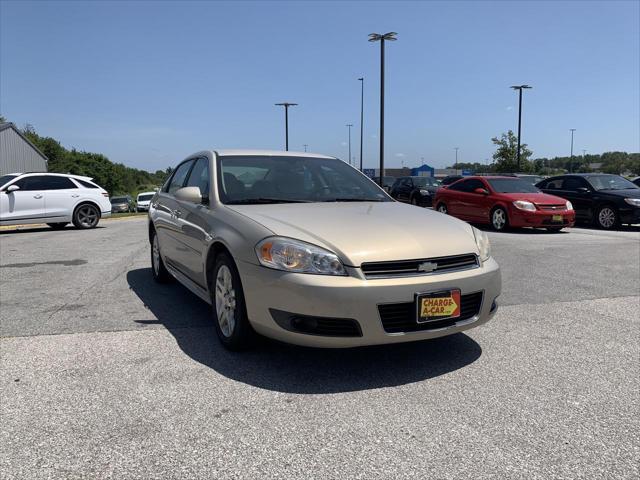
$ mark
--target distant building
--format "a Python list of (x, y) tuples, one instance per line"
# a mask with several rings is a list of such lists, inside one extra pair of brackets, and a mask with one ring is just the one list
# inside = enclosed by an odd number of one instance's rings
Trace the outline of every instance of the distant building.
[(47, 157), (20, 132), (13, 123), (0, 123), (0, 175), (4, 175), (10, 173), (35, 172), (47, 172)]

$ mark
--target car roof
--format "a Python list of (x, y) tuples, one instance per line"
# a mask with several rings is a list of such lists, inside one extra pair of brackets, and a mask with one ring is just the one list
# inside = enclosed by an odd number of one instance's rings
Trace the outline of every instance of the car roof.
[(57, 173), (49, 172), (26, 172), (22, 173), (15, 173), (9, 175), (15, 175), (19, 176), (26, 175), (39, 175), (58, 176), (72, 178), (87, 181), (91, 181), (92, 177), (78, 175), (72, 174)]
[(335, 157), (308, 152), (287, 151), (252, 149), (222, 149), (218, 150), (214, 150), (218, 156), (269, 156), (292, 157), (320, 158), (327, 159), (335, 159)]
[(147, 192), (142, 192), (138, 193), (138, 195), (137, 196), (150, 194), (154, 194), (157, 192), (153, 191), (149, 191)]

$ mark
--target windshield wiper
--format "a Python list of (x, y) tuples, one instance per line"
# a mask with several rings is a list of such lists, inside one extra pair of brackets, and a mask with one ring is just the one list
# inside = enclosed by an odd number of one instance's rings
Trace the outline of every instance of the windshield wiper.
[(353, 198), (331, 198), (333, 199), (322, 200), (325, 202), (382, 202), (385, 200), (381, 199), (373, 199)]
[(308, 203), (311, 201), (305, 200), (284, 199), (280, 198), (270, 198), (261, 197), (257, 198), (251, 198), (229, 201), (225, 203), (228, 205), (253, 204), (266, 204), (289, 203)]

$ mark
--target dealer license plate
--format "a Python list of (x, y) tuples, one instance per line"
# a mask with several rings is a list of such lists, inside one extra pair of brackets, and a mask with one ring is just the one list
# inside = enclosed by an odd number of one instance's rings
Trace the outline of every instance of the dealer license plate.
[(417, 322), (420, 323), (451, 318), (456, 318), (460, 316), (461, 302), (461, 292), (457, 289), (418, 294), (416, 298), (417, 304)]

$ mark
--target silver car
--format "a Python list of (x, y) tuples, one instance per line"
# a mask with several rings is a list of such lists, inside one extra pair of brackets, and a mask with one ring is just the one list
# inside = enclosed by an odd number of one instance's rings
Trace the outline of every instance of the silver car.
[(149, 212), (149, 235), (153, 277), (160, 283), (175, 278), (210, 305), (218, 338), (229, 350), (246, 348), (257, 334), (300, 345), (320, 347), (347, 347), (423, 340), (460, 332), (487, 322), (496, 311), (501, 285), (499, 266), (491, 256), (487, 234), (450, 216), (395, 201), (364, 174), (337, 158), (308, 153), (271, 151), (216, 151), (197, 152), (179, 164), (160, 191), (152, 199)]

